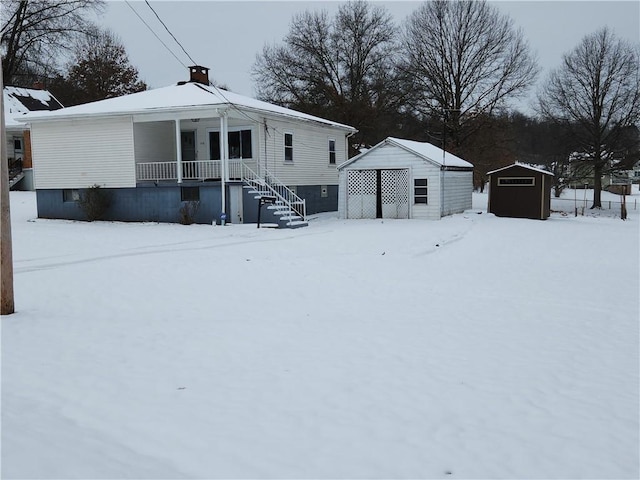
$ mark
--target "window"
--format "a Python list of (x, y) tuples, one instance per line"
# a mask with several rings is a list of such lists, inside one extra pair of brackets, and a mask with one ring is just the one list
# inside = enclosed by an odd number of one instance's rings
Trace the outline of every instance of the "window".
[(534, 186), (535, 182), (535, 177), (498, 177), (498, 186)]
[(293, 162), (293, 134), (291, 133), (285, 133), (284, 136), (284, 157), (285, 161), (289, 162)]
[(426, 179), (414, 179), (414, 204), (428, 204), (428, 188), (427, 190), (428, 180)]
[(210, 154), (209, 158), (212, 160), (221, 160), (220, 153), (220, 133), (217, 131), (213, 131), (209, 133), (209, 140)]
[[(228, 153), (230, 159), (248, 159), (252, 158), (252, 131), (249, 129), (233, 131), (228, 132)], [(220, 131), (211, 131), (209, 134), (209, 140), (210, 160), (220, 160)]]
[(333, 139), (329, 139), (329, 164), (336, 164), (336, 141)]
[(17, 156), (17, 154), (22, 154), (23, 150), (22, 138), (18, 137), (13, 137), (14, 148), (14, 152)]
[(80, 198), (79, 190), (75, 189), (64, 189), (63, 192), (63, 202), (77, 202), (81, 199)]
[(252, 158), (252, 151), (251, 130), (240, 130), (238, 131), (233, 131), (228, 133), (229, 159), (245, 159)]
[(181, 201), (200, 201), (200, 191), (199, 187), (181, 187)]

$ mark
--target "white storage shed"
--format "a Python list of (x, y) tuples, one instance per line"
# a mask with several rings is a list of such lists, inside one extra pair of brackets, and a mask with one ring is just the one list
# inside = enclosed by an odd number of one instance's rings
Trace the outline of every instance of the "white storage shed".
[(408, 218), (439, 219), (444, 216), (462, 212), (472, 207), (473, 171), (472, 164), (431, 144), (389, 137), (367, 151), (338, 166), (339, 176), (338, 208), (340, 218), (356, 219), (369, 218)]

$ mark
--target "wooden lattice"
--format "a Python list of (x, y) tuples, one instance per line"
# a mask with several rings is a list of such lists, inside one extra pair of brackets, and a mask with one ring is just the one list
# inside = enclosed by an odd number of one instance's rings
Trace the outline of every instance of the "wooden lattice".
[(347, 188), (348, 196), (347, 200), (348, 218), (376, 218), (376, 195), (377, 191), (376, 170), (352, 170), (347, 172)]

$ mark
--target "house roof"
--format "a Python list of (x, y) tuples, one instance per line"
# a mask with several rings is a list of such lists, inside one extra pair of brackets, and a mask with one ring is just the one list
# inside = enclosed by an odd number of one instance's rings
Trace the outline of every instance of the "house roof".
[(506, 170), (506, 169), (510, 169), (517, 166), (517, 167), (521, 167), (530, 170), (549, 175), (554, 176), (554, 174), (545, 170), (528, 165), (519, 163), (514, 163), (514, 164), (498, 169), (488, 172), (487, 171), (487, 175), (491, 175), (491, 174)]
[(429, 143), (388, 137), (384, 140), (365, 152), (362, 153), (341, 164), (336, 168), (341, 169), (356, 161), (360, 158), (385, 145), (391, 145), (399, 147), (416, 155), (427, 161), (443, 167), (473, 168), (472, 164), (464, 160)]
[(310, 115), (231, 92), (221, 90), (215, 87), (191, 82), (182, 82), (175, 85), (131, 94), (66, 108), (60, 111), (31, 113), (24, 117), (24, 121), (34, 122), (61, 119), (74, 119), (83, 117), (133, 115), (143, 115), (147, 114), (205, 110), (219, 108), (232, 108), (236, 107), (244, 111), (251, 111), (259, 113), (269, 113), (307, 121), (315, 122), (356, 132), (353, 127)]
[(62, 104), (47, 90), (22, 88), (23, 87), (7, 86), (3, 88), (3, 96), (5, 119), (5, 127), (19, 127), (24, 128), (24, 124), (14, 119), (21, 117), (28, 112), (39, 111), (51, 111), (63, 108)]

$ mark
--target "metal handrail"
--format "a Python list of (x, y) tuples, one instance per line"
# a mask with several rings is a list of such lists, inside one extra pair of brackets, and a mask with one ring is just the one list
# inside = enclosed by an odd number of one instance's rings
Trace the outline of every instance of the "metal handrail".
[(306, 200), (298, 196), (289, 188), (281, 182), (265, 168), (261, 166), (260, 170), (264, 173), (260, 176), (244, 163), (242, 164), (243, 172), (243, 180), (253, 186), (259, 188), (266, 188), (271, 194), (275, 196), (288, 207), (289, 211), (288, 221), (292, 222), (292, 213), (294, 212), (306, 222)]

